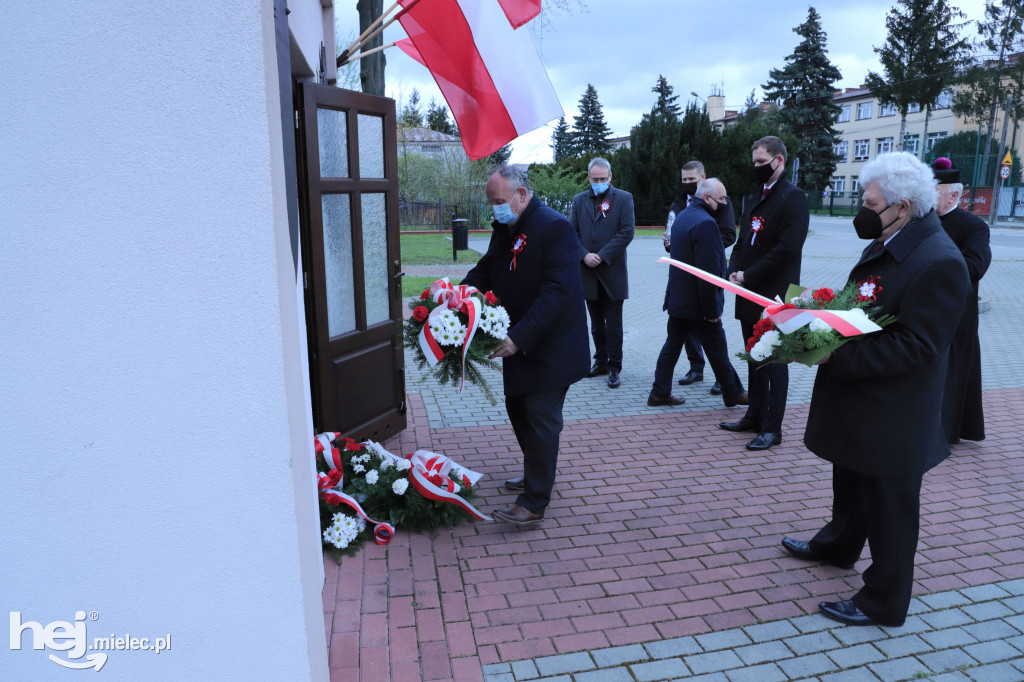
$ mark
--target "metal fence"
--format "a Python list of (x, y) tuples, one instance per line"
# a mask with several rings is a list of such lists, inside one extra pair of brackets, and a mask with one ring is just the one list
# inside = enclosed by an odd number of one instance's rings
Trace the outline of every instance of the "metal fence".
[(488, 207), (481, 203), (447, 204), (439, 200), (435, 202), (399, 202), (399, 215), (400, 229), (404, 231), (451, 231), (453, 218), (468, 219), (468, 229), (486, 229), (490, 227), (491, 213)]

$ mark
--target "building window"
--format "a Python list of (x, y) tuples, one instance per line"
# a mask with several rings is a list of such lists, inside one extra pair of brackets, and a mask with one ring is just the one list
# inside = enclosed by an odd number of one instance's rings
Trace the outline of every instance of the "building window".
[(862, 189), (859, 183), (859, 178), (855, 176), (851, 178), (851, 197), (855, 197), (859, 195)]
[(837, 158), (837, 162), (843, 162), (847, 161), (848, 149), (848, 142), (844, 140), (838, 143), (834, 147), (834, 152), (840, 158)]
[(879, 117), (884, 117), (895, 116), (897, 112), (897, 107), (893, 104), (886, 104), (880, 106)]
[(877, 148), (876, 155), (887, 153), (893, 151), (893, 137), (889, 136), (891, 137), (879, 138), (877, 140)]
[(850, 120), (851, 105), (843, 105), (839, 114), (838, 113), (837, 122), (840, 123), (849, 122)]
[(421, 147), (422, 153), (427, 154), (441, 154), (441, 144), (423, 144)]
[(861, 161), (869, 159), (870, 144), (870, 140), (864, 139), (864, 140), (855, 140), (854, 161)]
[(939, 95), (939, 96), (936, 100), (934, 107), (936, 109), (945, 109), (950, 107), (952, 102), (952, 93), (949, 91), (945, 91)]
[(930, 151), (935, 147), (936, 142), (948, 136), (948, 132), (935, 132), (933, 133), (929, 133), (926, 144), (926, 151)]
[(857, 104), (857, 120), (868, 119), (872, 117), (872, 112), (873, 102), (865, 102)]
[(912, 103), (908, 105), (908, 114), (913, 113), (919, 113), (921, 110), (921, 105), (918, 103)]
[(842, 197), (844, 193), (845, 189), (845, 177), (833, 177), (831, 180), (831, 187), (833, 195), (837, 197)]
[(912, 135), (907, 133), (904, 138), (904, 150), (911, 153), (916, 154), (919, 152), (920, 144), (920, 136), (917, 134)]

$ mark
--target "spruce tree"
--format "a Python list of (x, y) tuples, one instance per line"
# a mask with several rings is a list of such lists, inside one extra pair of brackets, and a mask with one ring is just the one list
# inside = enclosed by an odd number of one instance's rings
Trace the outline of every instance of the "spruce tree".
[(419, 108), (420, 96), (418, 89), (414, 88), (410, 96), (409, 101), (403, 108), (399, 120), (401, 126), (406, 128), (423, 127), (423, 118)]
[(426, 116), (426, 127), (432, 130), (450, 135), (456, 135), (457, 131), (454, 125), (448, 116), (448, 110), (446, 106), (438, 103), (431, 97)]
[(605, 121), (601, 105), (598, 99), (598, 93), (592, 84), (588, 84), (586, 90), (580, 99), (579, 106), (580, 115), (574, 117), (572, 137), (573, 155), (603, 155), (611, 150), (612, 146), (608, 139), (610, 135), (610, 130)]
[(886, 17), (888, 36), (884, 46), (873, 48), (879, 56), (884, 76), (870, 71), (866, 78), (867, 85), (883, 106), (894, 106), (901, 117), (900, 131), (895, 149), (905, 149), (906, 118), (911, 105), (920, 104), (927, 108), (926, 117), (930, 115), (931, 106), (951, 81), (967, 47), (965, 40), (956, 38), (956, 24), (952, 21), (963, 14), (956, 9), (949, 7), (945, 0), (899, 0)]
[(552, 134), (553, 161), (556, 163), (572, 156), (572, 134), (564, 116), (559, 119), (557, 126)]
[(652, 112), (662, 116), (678, 118), (681, 112), (680, 108), (676, 102), (679, 97), (673, 94), (673, 87), (667, 81), (663, 75), (659, 75), (658, 79), (651, 91), (658, 94), (658, 99)]
[(835, 84), (841, 77), (840, 71), (828, 60), (826, 43), (828, 38), (821, 27), (820, 16), (814, 7), (809, 7), (807, 21), (792, 30), (803, 38), (786, 61), (786, 65), (781, 69), (771, 69), (768, 83), (762, 86), (767, 98), (778, 102), (781, 106), (779, 114), (782, 125), (800, 140), (798, 182), (806, 190), (819, 191), (828, 185), (837, 165), (837, 158), (833, 146), (841, 139), (833, 126), (841, 108), (833, 102)]

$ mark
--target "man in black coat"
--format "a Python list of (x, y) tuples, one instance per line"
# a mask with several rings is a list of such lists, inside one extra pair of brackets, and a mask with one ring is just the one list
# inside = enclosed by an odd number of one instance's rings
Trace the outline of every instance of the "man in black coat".
[[(769, 136), (757, 140), (752, 147), (753, 171), (762, 187), (748, 197), (741, 225), (741, 230), (729, 261), (730, 281), (770, 298), (784, 295), (790, 284), (799, 284), (802, 248), (808, 231), (809, 215), (806, 195), (784, 178), (787, 149), (778, 137)], [(745, 446), (751, 450), (766, 450), (782, 441), (781, 431), (788, 391), (788, 365), (773, 363), (758, 369), (755, 363), (748, 363), (749, 408), (740, 421), (720, 423), (721, 428), (736, 432), (752, 432), (759, 434)], [(762, 316), (763, 307), (738, 296), (735, 302), (735, 317), (740, 321), (744, 344), (753, 334), (753, 327)]]
[(595, 347), (594, 360), (589, 376), (608, 375), (607, 384), (610, 388), (619, 388), (623, 357), (622, 344), (623, 334), (622, 313), (624, 300), (628, 298), (628, 283), (626, 249), (633, 238), (635, 222), (633, 198), (630, 193), (611, 187), (612, 174), (609, 161), (599, 157), (591, 160), (588, 166), (588, 177), (592, 189), (576, 195), (573, 200), (569, 219), (578, 236), (577, 252), (586, 304), (590, 316), (591, 332)]
[(483, 291), (494, 291), (511, 319), (507, 337), (491, 356), (503, 358), (504, 389), (507, 413), (524, 456), (524, 476), (506, 481), (508, 489), (522, 491), (511, 508), (494, 512), (496, 518), (519, 524), (542, 520), (550, 499), (556, 471), (559, 438), (563, 423), (562, 411), (568, 387), (588, 374), (588, 344), (584, 302), (576, 251), (577, 237), (565, 217), (540, 202), (533, 194), (525, 170), (503, 164), (490, 175), (484, 190), (496, 216), (489, 248), (462, 282)]
[[(722, 386), (724, 403), (727, 407), (747, 403), (747, 396), (736, 372), (729, 359), (727, 344), (721, 320), (724, 298), (722, 289), (678, 268), (670, 267), (664, 309), (668, 311), (667, 338), (657, 361), (654, 382), (648, 400), (648, 406), (683, 404), (686, 400), (671, 395), (672, 374), (685, 340), (694, 336), (705, 350), (717, 380)], [(717, 275), (725, 270), (725, 257), (715, 215), (719, 208), (725, 206), (727, 199), (725, 187), (717, 178), (710, 178), (701, 182), (690, 205), (679, 214), (672, 227), (671, 258)]]
[(805, 434), (805, 444), (814, 454), (833, 463), (833, 518), (808, 542), (785, 538), (781, 543), (789, 553), (801, 559), (821, 561), (851, 569), (868, 543), (872, 562), (863, 574), (864, 585), (850, 600), (820, 603), (824, 615), (851, 625), (901, 626), (911, 601), (915, 553), (919, 534), (920, 492), (923, 474), (949, 454), (939, 415), (948, 351), (971, 287), (963, 257), (943, 230), (934, 210), (935, 194), (931, 169), (910, 153), (882, 154), (862, 169), (863, 207), (853, 223), (860, 237), (872, 239), (848, 278), (859, 285), (859, 296), (877, 306), (877, 314), (894, 314), (897, 320), (879, 331), (855, 338), (824, 358), (817, 369)]
[[(663, 236), (663, 241), (666, 252), (671, 252), (671, 234), (674, 221), (695, 198), (698, 185), (706, 179), (705, 169), (701, 161), (691, 160), (683, 165), (681, 171), (682, 194), (670, 205), (666, 230)], [(688, 372), (678, 382), (681, 386), (703, 381), (703, 372), (705, 365), (704, 354), (702, 348), (692, 335), (687, 335), (684, 346), (689, 364)], [(726, 196), (726, 203), (715, 211), (715, 217), (724, 248), (731, 246), (736, 240), (736, 225), (734, 208), (730, 199)], [(710, 390), (711, 395), (720, 395), (722, 391), (720, 383), (716, 381)], [(728, 274), (724, 269), (714, 274), (724, 277)]]
[(960, 172), (948, 158), (938, 158), (931, 164), (938, 184), (937, 211), (944, 229), (959, 249), (966, 263), (972, 284), (973, 295), (969, 299), (950, 349), (942, 412), (943, 422), (949, 443), (957, 443), (962, 439), (976, 441), (985, 439), (980, 352), (978, 294), (979, 283), (991, 263), (991, 252), (988, 226), (983, 220), (959, 207), (963, 186), (960, 182)]

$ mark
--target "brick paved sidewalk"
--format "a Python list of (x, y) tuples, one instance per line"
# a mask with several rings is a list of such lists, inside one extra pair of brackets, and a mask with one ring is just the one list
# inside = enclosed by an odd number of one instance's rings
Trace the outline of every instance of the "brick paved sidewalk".
[[(328, 558), (324, 600), (332, 675), (336, 680), (481, 680), (563, 675), (562, 680), (670, 679), (708, 672), (720, 679), (899, 679), (966, 666), (956, 679), (1024, 680), (1019, 663), (1022, 658), (1019, 579), (1024, 578), (1024, 468), (1019, 443), (1024, 389), (986, 391), (987, 441), (957, 445), (951, 458), (925, 476), (915, 592), (919, 617), (903, 628), (882, 630), (886, 639), (861, 650), (857, 639), (879, 629), (839, 628), (816, 613), (818, 601), (848, 598), (860, 585), (859, 572), (805, 563), (785, 555), (777, 544), (785, 533), (806, 538), (826, 520), (830, 480), (829, 466), (808, 453), (800, 441), (807, 406), (790, 404), (785, 443), (764, 454), (744, 450), (745, 437), (716, 428), (735, 411), (668, 412), (566, 422), (554, 500), (539, 528), (520, 530), (503, 523), (468, 523), (430, 535), (399, 532), (388, 547), (369, 545), (339, 566)], [(410, 394), (413, 427), (387, 446), (400, 453), (427, 446), (484, 473), (477, 506), (486, 512), (508, 505), (514, 497), (499, 486), (505, 478), (521, 473), (515, 438), (507, 424), (430, 430), (419, 395)], [(923, 614), (926, 606), (937, 612), (933, 623)], [(761, 641), (759, 632), (784, 633)], [(585, 666), (558, 672), (557, 665)], [(963, 598), (975, 604), (954, 609)], [(823, 677), (843, 669), (846, 676)]]

